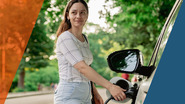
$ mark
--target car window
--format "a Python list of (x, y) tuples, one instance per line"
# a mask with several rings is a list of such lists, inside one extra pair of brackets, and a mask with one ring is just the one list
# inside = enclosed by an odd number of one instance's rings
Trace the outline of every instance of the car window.
[[(150, 61), (149, 66), (153, 65), (157, 66), (159, 62), (161, 57), (164, 50), (169, 37), (171, 32), (177, 16), (181, 6), (182, 2), (182, 0), (177, 0), (173, 8), (172, 9), (172, 10), (169, 15), (166, 21), (165, 25), (164, 25), (160, 35), (158, 39), (158, 43), (156, 43), (156, 48), (154, 49), (154, 53), (152, 54), (154, 54), (151, 58), (151, 63)], [(160, 44), (159, 41), (160, 43), (160, 38), (162, 38), (162, 40)], [(157, 52), (158, 50), (158, 54)]]

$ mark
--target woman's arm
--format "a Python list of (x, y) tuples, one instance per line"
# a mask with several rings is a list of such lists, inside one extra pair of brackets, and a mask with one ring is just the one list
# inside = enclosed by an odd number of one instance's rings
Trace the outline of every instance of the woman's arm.
[(74, 41), (67, 32), (65, 32), (58, 38), (57, 43), (57, 49), (62, 53), (69, 63), (81, 73), (90, 80), (96, 83), (97, 84), (102, 86), (108, 89), (109, 91), (115, 99), (116, 100), (124, 100), (126, 96), (125, 95), (123, 91), (126, 91), (124, 90), (118, 86), (114, 85), (105, 79), (100, 75), (93, 69), (83, 61), (82, 62), (83, 58), (82, 55)]
[(123, 91), (125, 91), (124, 89), (120, 88), (121, 87), (115, 85), (111, 83), (100, 75), (93, 69), (83, 61), (81, 61), (77, 63), (74, 65), (74, 69), (75, 68), (82, 74), (90, 80), (103, 87), (109, 90), (109, 91), (114, 98), (115, 100), (120, 101), (125, 99), (126, 97)]

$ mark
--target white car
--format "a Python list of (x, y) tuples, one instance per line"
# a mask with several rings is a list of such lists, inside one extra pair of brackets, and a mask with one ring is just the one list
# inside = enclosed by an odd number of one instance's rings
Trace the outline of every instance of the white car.
[[(134, 84), (135, 85), (130, 85), (130, 82), (123, 80), (125, 79), (117, 78), (112, 78), (114, 79), (110, 81), (128, 90), (125, 92), (128, 98), (125, 102), (128, 101), (128, 99), (132, 100), (132, 104), (143, 104), (148, 91), (153, 78), (157, 67), (167, 42), (173, 26), (180, 8), (182, 3), (182, 0), (176, 0), (176, 1), (164, 25), (159, 36), (157, 41), (152, 55), (148, 66), (143, 66), (143, 62), (142, 53), (137, 49), (120, 50), (110, 54), (107, 59), (109, 66), (111, 70), (120, 73), (124, 73), (135, 74), (139, 75), (140, 79), (140, 81), (139, 82)], [(111, 98), (104, 102), (107, 104), (111, 99), (114, 100), (111, 96), (110, 93), (107, 93), (107, 96)], [(120, 102), (116, 101), (119, 103), (124, 103), (124, 102)], [(127, 86), (127, 88), (124, 87)]]

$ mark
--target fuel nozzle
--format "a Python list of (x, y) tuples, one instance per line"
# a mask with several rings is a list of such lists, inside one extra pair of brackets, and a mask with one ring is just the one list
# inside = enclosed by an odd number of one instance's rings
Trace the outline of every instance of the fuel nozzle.
[(107, 89), (106, 93), (108, 98), (104, 104), (106, 104), (111, 100), (118, 103), (124, 103), (129, 101), (132, 97), (133, 94), (134, 96), (134, 92), (132, 92), (133, 90), (132, 89), (133, 85), (128, 81), (120, 77), (115, 77), (111, 79), (110, 82), (121, 87), (122, 88), (126, 90), (124, 93), (125, 93), (127, 98), (123, 101), (116, 101)]

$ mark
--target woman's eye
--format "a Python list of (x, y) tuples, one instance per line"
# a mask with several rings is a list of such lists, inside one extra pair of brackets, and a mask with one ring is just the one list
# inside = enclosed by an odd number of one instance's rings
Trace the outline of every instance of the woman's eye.
[(85, 14), (85, 12), (81, 12), (81, 14)]
[(76, 12), (72, 12), (72, 14), (76, 14)]

